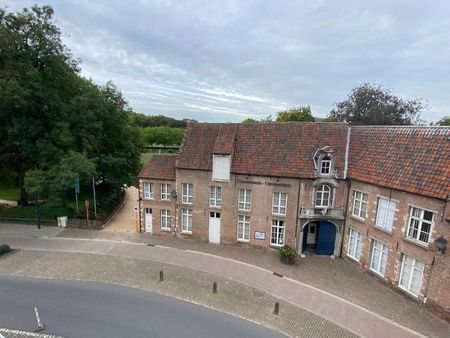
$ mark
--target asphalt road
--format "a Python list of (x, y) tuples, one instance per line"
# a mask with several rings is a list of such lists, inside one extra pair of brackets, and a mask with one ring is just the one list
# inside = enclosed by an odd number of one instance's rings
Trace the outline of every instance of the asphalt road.
[(34, 306), (38, 307), (41, 319), (46, 325), (45, 333), (73, 337), (121, 337), (209, 337), (285, 337), (279, 333), (238, 318), (168, 297), (134, 289), (98, 283), (75, 282), (0, 276), (0, 327), (32, 331), (36, 328)]

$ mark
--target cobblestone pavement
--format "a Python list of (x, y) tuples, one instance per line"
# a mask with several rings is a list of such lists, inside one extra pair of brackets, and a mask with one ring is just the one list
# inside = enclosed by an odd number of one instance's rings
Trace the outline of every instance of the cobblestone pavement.
[(279, 254), (273, 249), (257, 248), (242, 244), (225, 244), (217, 245), (191, 239), (183, 239), (170, 236), (159, 236), (144, 234), (107, 233), (95, 231), (89, 231), (72, 229), (60, 233), (57, 237), (80, 238), (89, 238), (130, 241), (203, 252), (234, 259), (264, 268), (318, 288), (348, 300), (392, 320), (415, 330), (432, 336), (434, 332), (442, 331), (442, 336), (450, 335), (450, 325), (434, 315), (422, 305), (418, 304), (399, 291), (387, 287), (381, 283), (373, 276), (359, 268), (356, 264), (339, 258), (333, 259), (328, 257), (310, 256), (303, 258), (298, 258), (294, 266), (287, 266), (279, 263)]
[[(232, 314), (282, 332), (294, 337), (355, 337), (357, 336), (331, 322), (288, 303), (278, 300), (264, 292), (233, 281), (197, 271), (172, 265), (133, 259), (89, 254), (45, 252), (39, 251), (19, 251), (0, 260), (0, 274), (29, 277), (104, 282), (141, 289), (183, 299), (187, 301)], [(279, 315), (273, 315), (274, 303), (280, 301), (280, 311)], [(212, 294), (212, 282), (218, 282), (218, 294)], [(164, 281), (159, 283), (159, 273), (162, 269), (164, 273)]]
[[(319, 257), (309, 256), (304, 259), (298, 259), (295, 266), (285, 266), (280, 264), (277, 252), (267, 249), (263, 249), (242, 245), (216, 245), (188, 239), (180, 239), (169, 236), (152, 236), (145, 234), (138, 234), (68, 229), (56, 235), (59, 238), (76, 238), (101, 240), (91, 243), (85, 242), (91, 249), (95, 248), (105, 240), (104, 245), (112, 246), (122, 241), (125, 246), (129, 242), (147, 243), (153, 245), (164, 247), (173, 247), (186, 250), (186, 254), (191, 251), (202, 252), (233, 259), (270, 270), (338, 296), (378, 314), (395, 322), (432, 337), (450, 337), (450, 325), (436, 317), (425, 308), (413, 302), (401, 293), (386, 287), (354, 264), (338, 258)], [(17, 234), (25, 237), (29, 234), (25, 225), (16, 229)], [(2, 235), (4, 226), (0, 225), (0, 236)], [(11, 229), (5, 227), (7, 233), (13, 233)], [(169, 259), (167, 263), (180, 265)], [(320, 314), (320, 312), (308, 308), (308, 310)], [(275, 290), (277, 285), (272, 285)], [(226, 277), (228, 275), (219, 273)]]

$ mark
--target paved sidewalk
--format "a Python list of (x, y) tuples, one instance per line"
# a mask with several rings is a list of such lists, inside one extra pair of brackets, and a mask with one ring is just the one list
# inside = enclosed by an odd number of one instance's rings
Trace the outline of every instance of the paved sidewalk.
[[(280, 302), (280, 313), (277, 317), (273, 312), (276, 299), (264, 292), (233, 281), (193, 270), (172, 265), (135, 259), (88, 254), (33, 251), (18, 251), (17, 253), (0, 260), (0, 273), (14, 276), (86, 281), (103, 282), (136, 288), (167, 295), (235, 315), (287, 334), (293, 337), (336, 337), (355, 338), (356, 336), (336, 325), (316, 315), (285, 302)], [(215, 280), (218, 284), (218, 294), (212, 294), (212, 284)], [(162, 269), (164, 273), (164, 281), (159, 283), (159, 273)]]
[[(128, 258), (134, 258), (186, 267), (233, 280), (260, 289), (265, 290), (273, 296), (284, 300), (316, 314), (345, 328), (350, 329), (362, 336), (373, 337), (382, 335), (386, 336), (407, 337), (416, 335), (413, 331), (395, 323), (389, 319), (366, 309), (344, 299), (297, 281), (291, 278), (279, 278), (269, 270), (214, 255), (167, 247), (151, 246), (116, 241), (57, 238), (36, 238), (21, 236), (3, 236), (0, 231), (0, 241), (8, 240), (12, 246), (32, 250), (62, 251), (71, 252), (96, 253)], [(394, 295), (398, 298), (382, 305), (387, 307), (401, 303), (399, 308), (406, 310), (405, 316), (398, 314), (401, 320), (397, 321), (424, 334), (435, 337), (448, 337), (450, 332), (450, 326), (433, 316), (424, 309), (408, 301), (370, 278), (364, 281), (382, 288), (383, 294), (387, 292), (391, 299)], [(298, 266), (281, 268), (293, 271), (300, 270), (304, 274), (318, 269), (327, 271), (327, 265), (332, 272), (330, 284), (341, 277), (336, 274), (336, 267), (349, 269), (349, 279), (350, 283), (346, 285), (346, 289), (358, 288), (359, 281), (358, 270), (350, 264), (339, 259), (333, 260), (321, 260), (326, 263), (315, 267), (308, 267), (309, 258)], [(257, 259), (264, 257), (263, 261), (272, 255), (270, 251), (258, 249), (261, 254)], [(216, 251), (223, 247), (228, 246), (214, 246)], [(377, 300), (385, 303), (385, 296)], [(368, 293), (367, 297), (373, 297), (373, 293)], [(62, 232), (61, 237), (70, 233)], [(81, 232), (76, 232), (77, 236), (81, 236)], [(93, 234), (91, 231), (82, 234)], [(353, 273), (357, 278), (351, 278)], [(75, 235), (73, 231), (69, 234)]]

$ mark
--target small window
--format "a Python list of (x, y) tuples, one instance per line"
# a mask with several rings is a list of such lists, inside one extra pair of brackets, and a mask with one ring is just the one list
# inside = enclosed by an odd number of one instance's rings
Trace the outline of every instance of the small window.
[(250, 216), (243, 215), (239, 215), (238, 217), (237, 236), (238, 241), (242, 241), (247, 242), (249, 241), (250, 229)]
[(331, 194), (332, 192), (331, 188), (327, 185), (321, 185), (317, 188), (316, 193), (315, 206), (323, 208), (324, 207), (330, 207), (331, 205)]
[(349, 235), (348, 239), (349, 241), (347, 251), (347, 255), (353, 258), (357, 261), (360, 261), (362, 246), (362, 235), (360, 232), (350, 228), (349, 231)]
[(387, 264), (388, 256), (389, 249), (388, 246), (381, 242), (374, 239), (373, 244), (371, 262), (370, 269), (383, 277), (385, 274)]
[(170, 198), (171, 189), (171, 185), (166, 183), (162, 183), (161, 186), (161, 200), (169, 200)]
[(396, 202), (385, 198), (378, 198), (378, 202), (376, 222), (376, 226), (383, 228), (389, 231), (392, 231), (396, 206)]
[(273, 193), (273, 202), (272, 204), (273, 208), (272, 213), (278, 215), (286, 215), (287, 199), (287, 193), (278, 192), (274, 192), (276, 193)]
[(320, 172), (323, 175), (329, 175), (331, 172), (331, 158), (328, 156), (324, 156), (321, 161)]
[(212, 207), (221, 207), (221, 203), (222, 193), (221, 187), (216, 186), (212, 186), (210, 187), (209, 206)]
[(213, 155), (213, 180), (229, 181), (230, 179), (230, 156), (228, 155)]
[(171, 228), (171, 220), (170, 211), (168, 210), (161, 210), (161, 229), (168, 230), (172, 229)]
[(285, 227), (285, 222), (281, 220), (272, 220), (271, 233), (271, 245), (276, 246), (280, 246), (284, 245)]
[(192, 220), (193, 210), (191, 209), (182, 208), (182, 232), (189, 233), (193, 232), (192, 231)]
[(415, 207), (411, 207), (410, 212), (409, 223), (408, 221), (407, 237), (418, 241), (423, 243), (428, 244), (430, 238), (431, 230), (433, 223), (433, 213), (429, 211)]
[(144, 185), (144, 199), (153, 199), (153, 184), (150, 182), (145, 182)]
[(415, 296), (418, 296), (420, 292), (425, 264), (417, 260), (413, 257), (407, 255), (403, 255), (400, 277), (399, 282), (399, 286), (403, 289), (407, 291)]
[(251, 190), (245, 189), (239, 189), (239, 198), (238, 209), (244, 211), (250, 211), (251, 207)]
[(187, 204), (192, 204), (193, 202), (193, 184), (183, 183), (182, 184), (182, 203)]
[(368, 194), (355, 190), (353, 192), (353, 202), (352, 215), (362, 219), (366, 218), (368, 202)]

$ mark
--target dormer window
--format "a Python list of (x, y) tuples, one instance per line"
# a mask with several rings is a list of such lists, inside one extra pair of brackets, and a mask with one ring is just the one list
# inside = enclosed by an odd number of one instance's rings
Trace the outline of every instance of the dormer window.
[(231, 160), (230, 155), (213, 155), (213, 180), (218, 181), (229, 181), (230, 179), (230, 174)]
[(321, 161), (320, 168), (320, 173), (323, 175), (329, 175), (331, 172), (331, 158), (328, 156), (324, 156)]

